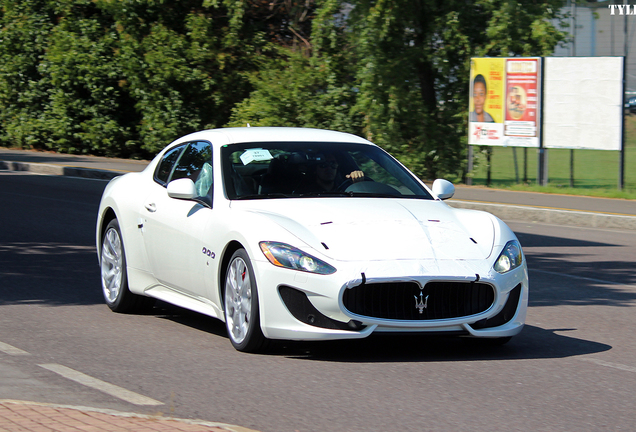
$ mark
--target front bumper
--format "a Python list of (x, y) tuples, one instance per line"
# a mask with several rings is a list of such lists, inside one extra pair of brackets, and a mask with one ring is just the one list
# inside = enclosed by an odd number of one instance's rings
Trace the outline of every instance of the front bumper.
[[(525, 265), (504, 275), (480, 267), (481, 263), (456, 263), (455, 270), (433, 275), (422, 271), (421, 263), (410, 263), (417, 267), (408, 269), (409, 263), (402, 262), (398, 265), (384, 265), (380, 271), (377, 266), (362, 268), (354, 263), (341, 264), (339, 271), (332, 275), (317, 275), (274, 267), (268, 261), (254, 261), (254, 267), (258, 283), (261, 324), (264, 335), (272, 339), (301, 340), (327, 340), (364, 338), (375, 332), (421, 333), (463, 335), (474, 337), (496, 338), (514, 336), (520, 332), (525, 322), (528, 299), (528, 279)], [(343, 300), (346, 290), (366, 285), (398, 283), (421, 287), (420, 293), (431, 282), (451, 282), (456, 285), (476, 283), (492, 286), (493, 299), (483, 312), (463, 314), (439, 315), (424, 319), (418, 319), (419, 313), (428, 312), (428, 303), (424, 309), (424, 296), (405, 294), (399, 301), (400, 307), (406, 309), (409, 319), (399, 319), (405, 316), (370, 316), (350, 312)], [(453, 300), (447, 300), (444, 304), (451, 304)]]

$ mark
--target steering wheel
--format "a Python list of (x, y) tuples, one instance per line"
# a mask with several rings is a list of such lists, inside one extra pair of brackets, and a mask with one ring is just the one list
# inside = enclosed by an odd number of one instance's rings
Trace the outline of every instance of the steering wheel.
[(333, 190), (342, 191), (343, 191), (351, 185), (353, 184), (353, 181), (351, 179), (347, 178), (338, 186)]
[(369, 177), (365, 176), (360, 180), (356, 182), (354, 182), (351, 178), (347, 178), (334, 190), (341, 191), (346, 191), (346, 189), (355, 183), (359, 183), (369, 181), (374, 181)]

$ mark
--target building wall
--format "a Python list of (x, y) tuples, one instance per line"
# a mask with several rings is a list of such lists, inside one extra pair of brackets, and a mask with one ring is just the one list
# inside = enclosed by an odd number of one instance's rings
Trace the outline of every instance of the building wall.
[[(562, 12), (570, 12), (575, 17), (575, 31), (572, 32), (572, 21), (570, 21), (570, 28), (566, 29), (570, 33), (572, 41), (555, 49), (554, 56), (623, 56), (625, 52), (625, 26), (627, 23), (627, 43), (628, 49), (626, 94), (636, 94), (636, 15), (620, 15), (616, 8), (613, 16), (609, 7), (612, 4), (623, 4), (622, 0), (613, 0), (589, 4), (587, 6), (565, 7)], [(630, 13), (636, 12), (635, 6), (630, 6)]]

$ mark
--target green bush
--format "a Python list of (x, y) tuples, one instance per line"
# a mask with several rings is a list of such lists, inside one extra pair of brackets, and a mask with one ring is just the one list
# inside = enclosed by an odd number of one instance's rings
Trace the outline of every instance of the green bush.
[(476, 56), (547, 55), (564, 36), (555, 26), (563, 0), (535, 1), (476, 0), (469, 8), (464, 1), (358, 0), (347, 2), (339, 0), (179, 0), (0, 0), (0, 145), (125, 157), (150, 157), (178, 136), (201, 129), (235, 125), (301, 126), (342, 130), (366, 137), (395, 154), (421, 178), (445, 177), (455, 181), (465, 175), (469, 58)]

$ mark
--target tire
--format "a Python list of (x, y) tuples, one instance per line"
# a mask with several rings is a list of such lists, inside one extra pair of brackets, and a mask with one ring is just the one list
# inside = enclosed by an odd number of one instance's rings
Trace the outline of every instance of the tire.
[(256, 282), (250, 259), (244, 249), (238, 249), (232, 256), (227, 267), (224, 290), (224, 301), (225, 321), (229, 339), (236, 350), (244, 352), (256, 352), (265, 348), (267, 339), (263, 335), (260, 325), (260, 320), (258, 294)]
[(140, 312), (152, 308), (154, 303), (154, 299), (148, 297), (136, 295), (129, 291), (127, 277), (125, 252), (120, 229), (117, 219), (113, 219), (108, 224), (103, 234), (100, 259), (102, 292), (106, 303), (113, 312), (127, 313)]

